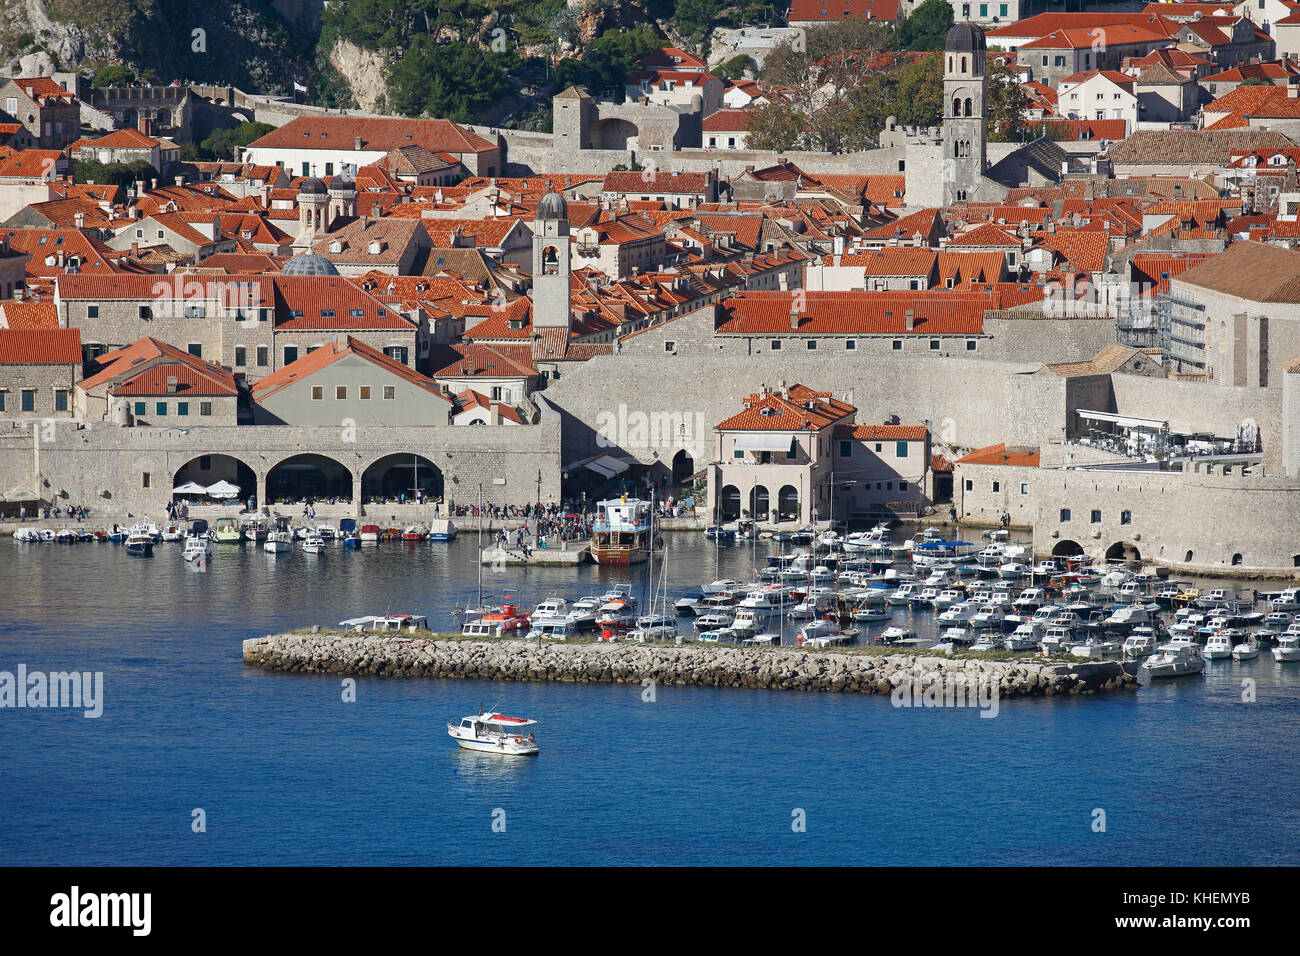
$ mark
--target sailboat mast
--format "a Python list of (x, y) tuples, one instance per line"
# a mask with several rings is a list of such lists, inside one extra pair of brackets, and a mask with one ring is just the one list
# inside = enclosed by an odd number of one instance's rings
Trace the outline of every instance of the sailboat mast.
[(482, 590), (483, 524), (483, 507), (482, 486), (481, 481), (478, 486), (478, 600), (477, 607), (481, 611), (483, 607)]

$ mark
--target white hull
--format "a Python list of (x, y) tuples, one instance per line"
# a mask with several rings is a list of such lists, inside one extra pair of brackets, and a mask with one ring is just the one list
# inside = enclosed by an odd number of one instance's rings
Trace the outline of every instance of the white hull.
[(449, 733), (462, 749), (488, 753), (517, 756), (535, 755), (539, 753), (539, 746), (522, 734), (518, 739), (522, 742), (516, 743), (514, 738), (505, 738), (489, 739), (458, 736), (456, 732), (457, 728), (450, 728)]

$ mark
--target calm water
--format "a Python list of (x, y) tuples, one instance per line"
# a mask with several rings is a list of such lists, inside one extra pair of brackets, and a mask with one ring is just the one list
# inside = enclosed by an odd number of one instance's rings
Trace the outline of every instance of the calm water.
[[(103, 670), (106, 710), (98, 721), (62, 710), (0, 710), (0, 864), (544, 864), (1300, 864), (1294, 749), (1300, 724), (1300, 664), (1212, 662), (1205, 678), (1169, 682), (1107, 699), (1004, 702), (997, 719), (980, 719), (976, 710), (896, 709), (883, 697), (659, 687), (654, 703), (642, 702), (640, 686), (507, 684), (453, 681), (361, 679), (355, 703), (343, 703), (339, 678), (266, 673), (242, 667), (239, 646), (249, 636), (391, 609), (429, 613), (435, 627), (451, 625), (450, 609), (473, 594), (473, 535), (452, 545), (382, 546), (375, 552), (270, 557), (259, 550), (222, 547), (202, 574), (184, 566), (178, 545), (160, 545), (153, 560), (129, 559), (120, 547), (0, 544), (0, 670)], [(445, 735), (445, 721), (493, 704), (540, 719), (541, 757), (512, 760), (460, 751)], [(626, 578), (628, 573), (583, 566), (486, 574), (489, 593), (516, 592), (529, 604), (555, 593), (575, 599)], [(716, 551), (701, 535), (673, 535), (671, 572), (682, 590), (716, 575), (747, 577), (751, 557), (744, 545)], [(1242, 678), (1256, 680), (1257, 702), (1241, 703)], [(195, 807), (206, 811), (206, 833), (190, 831)], [(1106, 812), (1106, 833), (1091, 832), (1095, 808)], [(796, 808), (806, 813), (806, 833), (791, 831)]]

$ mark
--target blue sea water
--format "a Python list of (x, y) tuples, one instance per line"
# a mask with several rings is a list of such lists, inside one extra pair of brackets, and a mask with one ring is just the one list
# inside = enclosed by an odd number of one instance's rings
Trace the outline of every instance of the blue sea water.
[[(357, 680), (355, 703), (344, 702), (340, 677), (271, 674), (241, 665), (241, 641), (270, 632), (391, 609), (427, 613), (441, 626), (475, 588), (474, 543), (384, 547), (360, 554), (269, 556), (254, 548), (221, 547), (204, 573), (185, 567), (178, 545), (161, 545), (152, 560), (131, 559), (111, 545), (24, 545), (0, 540), (0, 669), (103, 671), (105, 714), (94, 721), (68, 710), (0, 710), (0, 864), (616, 864), (1255, 865), (1300, 863), (1300, 819), (1291, 811), (1298, 778), (1294, 754), (1300, 722), (1300, 665), (1212, 662), (1206, 676), (1100, 698), (1003, 702), (994, 720), (964, 709), (897, 709), (884, 697), (659, 686), (649, 703), (639, 685), (548, 685), (376, 678)], [(490, 705), (539, 719), (540, 758), (509, 759), (458, 750), (445, 734), (445, 722)], [(627, 577), (627, 571), (586, 567), (518, 570), (488, 582), (533, 604), (553, 593), (575, 598)], [(698, 535), (674, 535), (671, 574), (681, 585), (748, 572), (751, 556), (741, 547), (718, 552)], [(1242, 702), (1244, 678), (1255, 680), (1255, 702)], [(203, 810), (206, 832), (192, 830), (195, 809)]]

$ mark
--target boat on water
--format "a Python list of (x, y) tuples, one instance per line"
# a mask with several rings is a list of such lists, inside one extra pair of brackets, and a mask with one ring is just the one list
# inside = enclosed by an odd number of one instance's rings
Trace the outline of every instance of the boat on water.
[(183, 559), (187, 561), (197, 561), (205, 559), (212, 553), (212, 547), (210, 541), (204, 536), (191, 535), (186, 540), (185, 547), (182, 553)]
[(303, 539), (301, 547), (304, 552), (318, 555), (322, 553), (326, 550), (326, 544), (324, 538), (317, 533), (311, 532)]
[(423, 525), (417, 523), (406, 527), (402, 532), (401, 539), (408, 542), (414, 542), (424, 540), (428, 534), (428, 529)]
[(154, 542), (153, 537), (146, 534), (138, 534), (134, 532), (128, 536), (125, 546), (127, 554), (134, 557), (153, 557)]
[(515, 637), (528, 633), (530, 622), (530, 615), (511, 602), (513, 598), (507, 596), (501, 608), (493, 608), (475, 619), (466, 621), (462, 627), (462, 634), (466, 636), (489, 637)]
[(1138, 673), (1140, 681), (1144, 673), (1148, 679), (1163, 679), (1194, 675), (1203, 673), (1205, 662), (1198, 646), (1194, 644), (1178, 645), (1173, 643), (1162, 645), (1157, 653), (1146, 659)]
[(363, 524), (360, 529), (360, 541), (363, 543), (376, 543), (380, 540), (381, 530), (379, 525), (373, 524)]
[(663, 545), (654, 527), (652, 501), (622, 497), (598, 502), (598, 517), (594, 525), (590, 553), (598, 565), (625, 566), (646, 561), (650, 557), (651, 549), (660, 550)]
[(1227, 633), (1221, 632), (1210, 635), (1207, 639), (1203, 651), (1203, 655), (1207, 660), (1230, 659), (1233, 651), (1233, 642)]
[(167, 542), (177, 542), (186, 539), (186, 532), (180, 525), (172, 524), (164, 527), (161, 532), (161, 540)]
[(1281, 663), (1300, 661), (1300, 635), (1288, 633), (1279, 637), (1278, 641), (1272, 649), (1272, 653), (1276, 662)]
[(536, 725), (537, 721), (490, 712), (465, 717), (458, 723), (448, 723), (448, 733), (462, 749), (513, 756), (537, 755), (540, 751), (534, 734), (529, 728)]
[(389, 612), (382, 615), (368, 615), (339, 622), (339, 626), (348, 631), (383, 632), (429, 631), (427, 616), (404, 613), (395, 613)]
[(446, 542), (454, 540), (458, 533), (459, 528), (449, 519), (434, 519), (431, 523), (428, 534), (428, 539), (432, 542)]
[(218, 518), (210, 533), (211, 539), (220, 544), (229, 544), (238, 543), (243, 539), (239, 523), (235, 518)]
[(1232, 648), (1232, 659), (1236, 661), (1254, 660), (1259, 657), (1259, 644), (1253, 639), (1248, 639)]
[(269, 532), (263, 546), (264, 552), (274, 554), (291, 551), (293, 546), (292, 532), (283, 530)]

